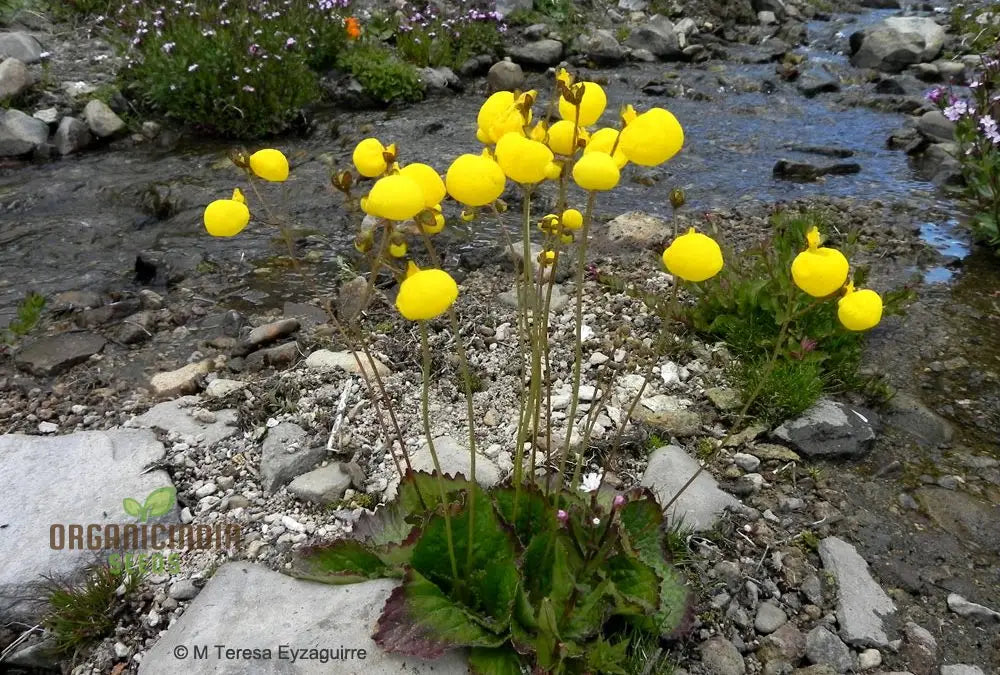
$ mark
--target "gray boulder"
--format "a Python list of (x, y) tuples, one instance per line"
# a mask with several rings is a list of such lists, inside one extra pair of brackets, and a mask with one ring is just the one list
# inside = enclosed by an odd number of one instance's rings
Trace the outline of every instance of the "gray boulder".
[(708, 672), (718, 675), (744, 675), (746, 668), (744, 661), (739, 651), (732, 642), (720, 636), (716, 636), (707, 641), (700, 646), (700, 651), (702, 663)]
[(675, 30), (674, 24), (666, 17), (661, 15), (655, 15), (629, 35), (626, 43), (629, 47), (646, 49), (656, 56), (668, 60), (683, 58), (683, 51), (678, 34)]
[(772, 12), (778, 20), (785, 15), (787, 11), (785, 3), (781, 0), (751, 0), (751, 7), (754, 12)]
[(832, 93), (840, 90), (840, 85), (839, 78), (823, 67), (819, 65), (807, 65), (801, 73), (796, 82), (796, 86), (801, 93), (807, 97), (813, 97), (821, 93)]
[(196, 407), (200, 400), (197, 396), (185, 396), (176, 399), (159, 403), (145, 413), (134, 418), (128, 422), (129, 426), (159, 430), (167, 434), (174, 433), (182, 436), (201, 437), (204, 446), (211, 446), (234, 435), (238, 431), (236, 411), (231, 409), (209, 411)]
[(88, 102), (83, 111), (83, 117), (94, 134), (100, 138), (107, 138), (115, 136), (125, 130), (126, 126), (119, 116), (103, 101), (95, 99)]
[(279, 424), (268, 431), (262, 446), (261, 473), (262, 485), (266, 493), (272, 493), (295, 478), (307, 472), (326, 456), (326, 448), (322, 445), (311, 446), (306, 432), (296, 424), (284, 422)]
[(600, 65), (616, 65), (625, 60), (625, 51), (611, 31), (602, 29), (597, 29), (586, 35), (581, 37), (578, 46), (579, 50), (590, 60)]
[(855, 665), (853, 656), (851, 651), (844, 642), (824, 626), (816, 626), (806, 636), (806, 655), (809, 661), (814, 664), (828, 665), (834, 668), (837, 673), (845, 673), (854, 669)]
[(430, 67), (420, 69), (419, 74), (421, 81), (424, 83), (426, 91), (434, 93), (450, 93), (453, 87), (459, 83), (458, 78), (450, 68), (445, 67), (434, 68)]
[(499, 91), (513, 91), (523, 89), (525, 82), (525, 76), (521, 66), (508, 59), (506, 59), (493, 64), (490, 68), (487, 75), (488, 90), (491, 93)]
[(774, 431), (774, 436), (790, 445), (801, 454), (811, 457), (834, 457), (839, 456), (856, 457), (866, 454), (871, 448), (876, 437), (875, 431), (876, 419), (873, 413), (867, 411), (863, 413), (845, 404), (824, 398), (820, 400), (798, 418), (784, 423)]
[(955, 142), (955, 123), (946, 118), (942, 112), (938, 110), (925, 112), (919, 119), (917, 125), (918, 130), (927, 138), (934, 142)]
[(560, 41), (551, 39), (544, 39), (517, 46), (510, 47), (507, 52), (511, 59), (518, 63), (533, 66), (551, 66), (556, 64), (561, 60), (563, 52), (563, 45)]
[(834, 578), (837, 584), (837, 616), (842, 638), (851, 645), (862, 647), (887, 647), (890, 641), (882, 618), (894, 613), (897, 607), (870, 574), (867, 563), (852, 545), (836, 537), (827, 537), (820, 542), (819, 552), (824, 567)]
[[(83, 432), (58, 436), (0, 435), (0, 491), (3, 495), (0, 505), (0, 551), (17, 551), (17, 555), (5, 555), (0, 570), (0, 615), (36, 619), (40, 610), (30, 599), (37, 598), (35, 587), (45, 574), (60, 579), (78, 577), (89, 566), (100, 560), (106, 562), (117, 547), (92, 549), (71, 545), (69, 528), (71, 524), (82, 525), (85, 533), (91, 523), (100, 526), (97, 531), (110, 524), (126, 525), (137, 521), (123, 509), (123, 500), (130, 498), (142, 504), (154, 490), (172, 486), (169, 475), (163, 470), (147, 470), (148, 465), (163, 460), (165, 449), (148, 430), (114, 430), (105, 432)], [(174, 504), (166, 514), (155, 519), (158, 524), (178, 523), (178, 512)], [(91, 543), (99, 547), (106, 543), (95, 539)], [(84, 534), (84, 546), (89, 535)]]
[[(468, 478), (471, 474), (470, 458), (468, 448), (465, 444), (449, 436), (434, 437), (434, 448), (443, 472), (447, 474), (455, 474), (460, 473)], [(477, 444), (476, 474), (477, 482), (484, 487), (491, 487), (500, 482), (500, 471), (498, 467), (493, 461), (481, 454), (482, 448)], [(434, 471), (434, 464), (429, 447), (426, 443), (420, 448), (411, 454), (411, 462), (415, 470), (429, 472)]]
[(70, 332), (42, 338), (27, 345), (15, 355), (15, 363), (20, 369), (35, 375), (46, 377), (60, 374), (85, 361), (91, 356), (101, 351), (106, 343), (105, 339), (98, 334), (86, 332)]
[[(452, 651), (432, 661), (389, 653), (376, 645), (371, 637), (387, 600), (397, 585), (395, 581), (383, 579), (348, 585), (329, 585), (295, 579), (259, 565), (231, 562), (221, 566), (189, 606), (144, 656), (138, 671), (140, 675), (176, 675), (182, 653), (190, 662), (196, 657), (195, 647), (208, 647), (204, 657), (190, 666), (193, 671), (234, 675), (246, 672), (264, 675), (319, 675), (334, 672), (345, 675), (379, 675), (404, 672), (410, 675), (463, 675), (469, 671), (464, 651)], [(248, 671), (249, 661), (227, 660), (225, 653), (219, 654), (214, 645), (271, 649), (271, 658), (252, 661), (253, 667)], [(278, 651), (281, 644), (297, 648), (328, 648), (327, 662), (318, 658), (294, 660)]]
[(0, 64), (0, 100), (7, 100), (18, 96), (28, 88), (32, 83), (32, 79), (28, 70), (24, 63), (18, 59), (12, 57), (3, 60)]
[(301, 475), (292, 480), (288, 487), (289, 492), (304, 500), (324, 505), (332, 504), (343, 498), (345, 492), (351, 485), (351, 476), (339, 464), (335, 463)]
[(0, 33), (0, 58), (7, 57), (15, 58), (26, 64), (32, 64), (40, 61), (43, 50), (38, 40), (28, 34), (21, 32), (12, 32), (8, 33)]
[[(671, 522), (680, 522), (686, 527), (698, 531), (710, 529), (724, 510), (741, 506), (739, 500), (721, 490), (710, 472), (702, 471), (693, 482), (670, 507), (667, 514)], [(644, 486), (653, 490), (661, 504), (667, 504), (699, 469), (699, 463), (680, 447), (671, 445), (656, 449), (651, 455), (645, 472), (640, 482)]]
[(892, 17), (873, 27), (852, 34), (850, 40), (852, 56), (851, 61), (854, 66), (865, 68), (873, 68), (889, 72), (898, 72), (912, 64), (933, 61), (942, 50), (946, 34), (944, 28), (930, 18), (922, 17)]
[(67, 116), (61, 119), (53, 139), (53, 143), (60, 155), (64, 156), (82, 150), (93, 141), (88, 126), (79, 119)]
[(48, 126), (43, 122), (15, 109), (8, 109), (0, 117), (0, 156), (18, 156), (30, 153), (38, 147), (45, 144), (48, 138)]

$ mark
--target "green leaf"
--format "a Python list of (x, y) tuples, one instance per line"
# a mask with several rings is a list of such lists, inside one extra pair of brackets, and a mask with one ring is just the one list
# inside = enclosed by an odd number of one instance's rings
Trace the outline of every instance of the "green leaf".
[(530, 601), (535, 605), (544, 597), (551, 597), (556, 604), (561, 606), (571, 595), (576, 579), (576, 574), (583, 568), (583, 562), (566, 533), (560, 530), (540, 533), (534, 537), (525, 553), (522, 568), (526, 571), (524, 582)]
[(168, 514), (174, 506), (176, 499), (176, 489), (171, 486), (156, 489), (146, 497), (144, 508), (147, 517), (158, 517)]
[(611, 675), (628, 675), (622, 665), (626, 660), (626, 652), (628, 645), (628, 640), (623, 640), (613, 644), (602, 638), (589, 645), (586, 654), (587, 668), (592, 672)]
[(291, 572), (292, 576), (330, 584), (349, 584), (371, 579), (402, 575), (399, 571), (395, 571), (384, 562), (381, 558), (359, 541), (348, 539), (342, 539), (327, 545), (306, 549), (295, 558)]
[(129, 515), (137, 518), (141, 517), (143, 507), (137, 500), (130, 498), (123, 499), (123, 510)]
[(402, 585), (393, 591), (386, 603), (373, 638), (378, 645), (389, 652), (406, 654), (428, 659), (437, 658), (449, 650), (459, 647), (499, 647), (507, 641), (509, 635), (497, 635), (483, 628), (472, 618), (467, 610), (451, 600), (434, 584), (418, 572), (411, 569)]
[(563, 635), (570, 639), (586, 639), (598, 633), (602, 627), (613, 605), (612, 583), (605, 579), (595, 587), (587, 592), (580, 594), (580, 599), (569, 615), (567, 624), (563, 630)]
[(546, 499), (537, 486), (528, 484), (522, 487), (517, 504), (517, 519), (514, 523), (514, 505), (515, 489), (511, 487), (497, 488), (491, 492), (499, 515), (507, 524), (512, 526), (521, 544), (526, 547), (536, 533), (552, 529), (554, 522), (554, 511), (550, 506)]
[(494, 648), (484, 648), (476, 647), (471, 650), (469, 661), (471, 672), (480, 675), (522, 675), (521, 664), (518, 654), (508, 647)]
[[(433, 511), (441, 502), (440, 492), (441, 488), (436, 473), (407, 471), (398, 488), (396, 501), (401, 511), (405, 516)], [(456, 502), (461, 492), (468, 488), (469, 482), (462, 474), (450, 475), (445, 474), (442, 478), (444, 485), (446, 497), (450, 503)]]
[[(625, 553), (620, 553), (609, 558), (605, 563), (603, 568), (619, 594), (629, 605), (633, 605), (639, 608), (641, 612), (653, 612), (659, 607), (659, 594), (660, 579), (651, 567), (632, 555)], [(619, 613), (632, 614), (634, 610), (621, 606)]]
[(408, 514), (402, 507), (399, 501), (395, 501), (379, 508), (374, 512), (365, 511), (355, 523), (352, 532), (352, 538), (360, 540), (374, 547), (400, 544), (408, 538), (418, 527), (406, 522), (406, 518)]

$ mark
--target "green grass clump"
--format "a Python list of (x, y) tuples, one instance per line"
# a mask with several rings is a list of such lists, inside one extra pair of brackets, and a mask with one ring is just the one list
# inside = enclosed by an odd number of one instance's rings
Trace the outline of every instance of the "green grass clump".
[(383, 103), (420, 101), (424, 96), (424, 87), (414, 66), (399, 59), (383, 46), (373, 45), (360, 45), (344, 52), (338, 62), (338, 67), (354, 76), (370, 96)]
[(46, 303), (45, 297), (37, 293), (29, 292), (18, 306), (16, 317), (0, 335), (0, 343), (12, 344), (32, 331), (38, 325)]

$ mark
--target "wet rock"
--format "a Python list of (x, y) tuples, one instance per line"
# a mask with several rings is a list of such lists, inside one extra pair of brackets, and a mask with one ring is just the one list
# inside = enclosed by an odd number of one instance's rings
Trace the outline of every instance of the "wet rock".
[(705, 642), (699, 647), (702, 663), (708, 672), (718, 675), (744, 675), (746, 671), (745, 663), (739, 651), (732, 642), (720, 636), (716, 636)]
[(430, 93), (451, 93), (453, 87), (459, 84), (458, 78), (450, 68), (446, 67), (433, 68), (432, 66), (419, 69), (419, 76), (424, 85), (426, 90)]
[(323, 505), (333, 504), (342, 499), (346, 490), (351, 486), (352, 482), (350, 475), (337, 464), (331, 464), (301, 475), (292, 480), (288, 487), (288, 491), (301, 499)]
[(32, 79), (28, 70), (23, 62), (15, 58), (8, 58), (0, 62), (0, 100), (9, 100), (22, 94), (32, 83)]
[(44, 50), (36, 38), (26, 33), (20, 32), (10, 32), (8, 33), (0, 33), (0, 58), (8, 57), (17, 59), (25, 64), (33, 64), (40, 61)]
[[(471, 468), (468, 447), (450, 436), (439, 436), (434, 439), (434, 446), (442, 471), (447, 474), (456, 474), (460, 473), (466, 477), (471, 477)], [(493, 461), (481, 454), (481, 448), (477, 443), (476, 478), (478, 483), (484, 487), (491, 487), (500, 482), (501, 476), (499, 468)], [(426, 443), (411, 455), (411, 462), (415, 470), (432, 472), (435, 468), (430, 452), (429, 447)]]
[(251, 371), (258, 371), (268, 367), (278, 369), (284, 369), (295, 363), (300, 356), (300, 349), (298, 343), (293, 341), (285, 344), (256, 351), (247, 356), (245, 360), (246, 368)]
[[(738, 507), (740, 502), (719, 488), (716, 481), (709, 472), (703, 470), (692, 483), (674, 502), (667, 513), (672, 522), (682, 522), (685, 526), (697, 531), (710, 529), (725, 509)], [(650, 455), (649, 462), (641, 480), (642, 485), (651, 489), (657, 494), (661, 504), (665, 504), (673, 498), (684, 484), (699, 470), (699, 464), (680, 447), (671, 445), (659, 448)]]
[(838, 456), (857, 457), (864, 455), (871, 449), (876, 436), (874, 428), (874, 414), (866, 411), (864, 414), (845, 404), (827, 399), (821, 399), (800, 417), (784, 423), (774, 431), (774, 436), (790, 444), (801, 454), (811, 457), (834, 457)]
[(620, 64), (625, 58), (625, 51), (611, 31), (602, 29), (598, 29), (581, 38), (578, 49), (589, 59), (599, 65), (608, 66)]
[(894, 427), (911, 435), (929, 445), (934, 446), (952, 441), (954, 433), (952, 425), (946, 420), (928, 408), (917, 398), (903, 392), (897, 392), (887, 404), (888, 410), (887, 423)]
[(307, 327), (325, 324), (330, 319), (327, 313), (323, 308), (310, 304), (301, 303), (286, 301), (283, 307), (283, 316), (298, 319), (302, 327)]
[(63, 156), (75, 153), (85, 148), (93, 141), (88, 126), (80, 120), (70, 116), (61, 119), (53, 139), (56, 150)]
[(806, 655), (810, 663), (822, 665), (828, 665), (834, 668), (837, 673), (845, 673), (854, 668), (854, 661), (851, 651), (844, 642), (824, 626), (816, 626), (806, 635)]
[(244, 341), (244, 346), (250, 349), (256, 348), (271, 343), (298, 331), (300, 327), (299, 320), (292, 318), (288, 318), (259, 326), (253, 329)]
[[(300, 660), (292, 667), (290, 659), (273, 659), (254, 661), (253, 673), (261, 675), (340, 673), (410, 673), (414, 675), (457, 675), (469, 672), (465, 654), (455, 651), (432, 661), (392, 654), (376, 645), (371, 636), (376, 631), (379, 616), (398, 582), (386, 579), (336, 586), (299, 580), (259, 565), (231, 562), (221, 566), (180, 618), (176, 620), (145, 655), (138, 670), (140, 675), (177, 675), (179, 648), (190, 650), (193, 645), (257, 645), (265, 635), (272, 645), (321, 645), (334, 633), (339, 644), (350, 650), (364, 650), (365, 657), (351, 656), (330, 663)], [(198, 666), (208, 672), (222, 672), (232, 669), (233, 661), (220, 658), (213, 646), (208, 651), (208, 658)], [(233, 616), (252, 616), (254, 621), (233, 621)]]
[(266, 493), (272, 493), (289, 482), (312, 469), (326, 454), (326, 448), (322, 445), (311, 446), (305, 430), (293, 423), (283, 422), (268, 430), (262, 446), (261, 471), (261, 484)]
[(800, 182), (812, 182), (825, 175), (847, 175), (861, 172), (861, 165), (854, 162), (837, 163), (823, 166), (780, 158), (773, 167), (772, 174), (774, 178)]
[(618, 216), (607, 223), (606, 230), (606, 236), (609, 242), (616, 245), (633, 244), (643, 248), (654, 246), (658, 246), (671, 235), (671, 226), (663, 219), (637, 211), (633, 211)]
[(193, 393), (199, 390), (203, 377), (212, 371), (213, 364), (211, 360), (206, 359), (199, 362), (189, 364), (172, 371), (158, 373), (151, 378), (150, 383), (154, 395), (162, 397)]
[(825, 68), (819, 65), (808, 65), (801, 73), (796, 82), (796, 87), (801, 93), (807, 97), (813, 97), (821, 93), (832, 93), (840, 90), (840, 86), (839, 79)]
[(18, 156), (26, 154), (45, 144), (48, 138), (48, 126), (43, 122), (28, 115), (21, 111), (12, 108), (5, 111), (0, 118), (0, 156)]
[(629, 47), (646, 49), (659, 58), (667, 60), (675, 60), (683, 57), (683, 51), (679, 37), (672, 22), (667, 17), (660, 15), (655, 15), (646, 22), (631, 32), (626, 42)]
[(761, 603), (758, 607), (756, 616), (754, 622), (754, 627), (758, 634), (767, 635), (773, 633), (786, 623), (788, 619), (787, 615), (782, 609), (771, 601)]
[(857, 646), (871, 646), (886, 647), (890, 642), (882, 619), (896, 611), (894, 603), (871, 576), (867, 563), (858, 553), (854, 546), (836, 537), (827, 537), (820, 542), (819, 551), (824, 567), (836, 580), (838, 592), (837, 615), (841, 635), (847, 643)]
[(944, 29), (931, 18), (921, 17), (892, 17), (873, 27), (852, 34), (850, 39), (851, 63), (857, 67), (878, 69), (889, 72), (898, 72), (910, 64), (932, 61), (941, 51), (946, 35)]
[(556, 64), (562, 59), (563, 45), (560, 41), (551, 39), (544, 39), (534, 42), (530, 42), (523, 45), (509, 47), (507, 53), (515, 63), (532, 66), (551, 66)]
[(85, 361), (91, 356), (100, 352), (107, 342), (102, 336), (88, 332), (69, 332), (53, 336), (42, 338), (29, 344), (18, 352), (14, 357), (17, 367), (34, 375), (46, 377), (60, 374)]
[(211, 417), (196, 418), (194, 414), (197, 410), (196, 406), (199, 401), (197, 396), (187, 396), (158, 404), (145, 413), (130, 420), (128, 426), (153, 429), (169, 434), (173, 433), (183, 436), (198, 437), (203, 435), (205, 446), (211, 446), (236, 434), (238, 430), (236, 423), (236, 410), (227, 409), (214, 411)]
[(97, 99), (93, 99), (85, 106), (82, 114), (92, 133), (99, 138), (110, 138), (126, 130), (126, 125), (116, 113), (103, 101)]
[[(36, 586), (41, 571), (58, 579), (75, 578), (94, 562), (94, 552), (69, 548), (68, 540), (55, 549), (50, 543), (50, 529), (53, 525), (74, 523), (101, 524), (134, 522), (123, 510), (122, 501), (128, 497), (142, 502), (156, 489), (172, 486), (169, 475), (163, 470), (149, 470), (149, 465), (163, 460), (166, 451), (151, 432), (137, 430), (114, 430), (103, 432), (81, 432), (58, 436), (0, 435), (0, 495), (0, 522), (5, 526), (0, 532), (5, 552), (15, 545), (18, 550), (17, 556), (5, 555), (4, 564), (0, 566), (0, 613), (9, 619), (34, 620), (45, 607), (34, 604), (28, 589)], [(174, 507), (154, 521), (160, 524), (178, 523), (178, 510)]]
[(968, 600), (956, 593), (950, 593), (947, 598), (947, 605), (950, 610), (963, 617), (989, 622), (1000, 622), (1000, 613), (983, 605), (972, 602)]
[[(335, 352), (328, 350), (317, 350), (309, 355), (305, 361), (305, 365), (308, 369), (324, 372), (340, 370), (355, 374), (362, 372), (354, 355), (350, 352)], [(382, 376), (390, 374), (391, 370), (377, 359), (373, 357), (375, 370)], [(358, 352), (358, 356), (366, 372), (370, 365), (366, 355)]]
[(918, 130), (926, 137), (931, 140), (937, 142), (953, 142), (955, 139), (955, 123), (947, 119), (941, 111), (935, 110), (924, 113), (919, 119), (917, 125)]
[(525, 81), (525, 76), (521, 66), (508, 59), (496, 63), (491, 66), (487, 75), (488, 91), (491, 93), (498, 91), (512, 91), (524, 89)]
[(971, 541), (988, 550), (1000, 552), (1000, 543), (996, 536), (996, 523), (1000, 522), (1000, 506), (978, 499), (962, 491), (950, 490), (938, 487), (922, 487), (914, 492), (914, 497), (928, 516), (942, 529), (958, 537)]

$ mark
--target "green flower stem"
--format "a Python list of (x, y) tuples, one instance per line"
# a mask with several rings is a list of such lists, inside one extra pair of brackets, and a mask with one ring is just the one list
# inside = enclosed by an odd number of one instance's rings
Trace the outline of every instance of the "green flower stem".
[(248, 182), (252, 190), (262, 205), (269, 219), (279, 230), (286, 245), (291, 262), (296, 269), (298, 268), (298, 262), (294, 253), (294, 244), (292, 239), (290, 230), (285, 226), (281, 220), (275, 217), (268, 206), (266, 201), (260, 193), (254, 180), (252, 172), (248, 171)]
[(428, 342), (428, 329), (425, 321), (419, 321), (420, 328), (422, 359), (422, 384), (421, 409), (424, 431), (436, 474), (445, 523), (448, 552), (454, 580), (456, 587), (459, 583), (458, 568), (456, 562), (455, 552), (450, 511), (448, 504), (442, 471), (434, 445), (430, 423), (429, 406), (429, 393), (431, 358)]
[(576, 322), (573, 385), (570, 411), (567, 418), (568, 424), (557, 476), (557, 490), (563, 487), (566, 463), (570, 449), (575, 422), (575, 417), (578, 404), (578, 398), (581, 381), (582, 357), (582, 336), (583, 320), (582, 311), (584, 276), (589, 230), (593, 215), (596, 193), (591, 191), (588, 196), (581, 233), (578, 252), (577, 267), (575, 271), (576, 294), (575, 317)]

